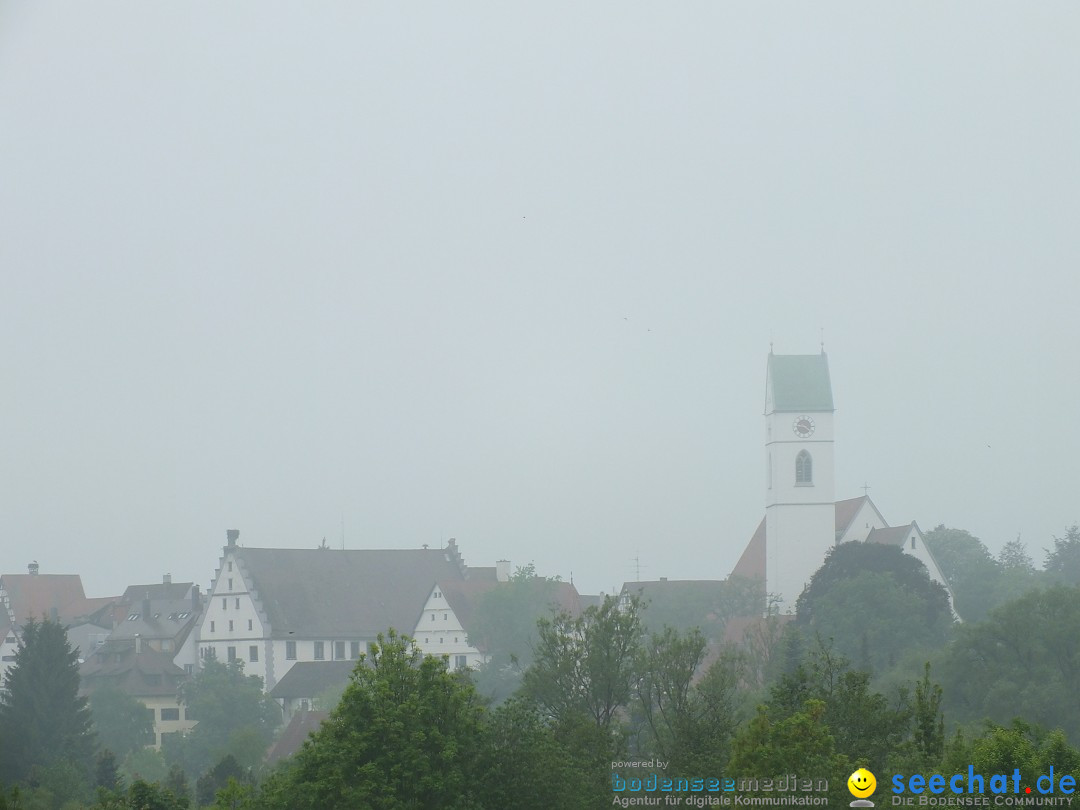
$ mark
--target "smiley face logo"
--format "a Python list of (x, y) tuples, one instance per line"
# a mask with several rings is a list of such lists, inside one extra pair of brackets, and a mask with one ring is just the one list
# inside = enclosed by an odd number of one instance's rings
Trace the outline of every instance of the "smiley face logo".
[(870, 771), (865, 768), (858, 768), (848, 779), (848, 787), (851, 794), (857, 798), (863, 799), (871, 795), (876, 788), (876, 778)]

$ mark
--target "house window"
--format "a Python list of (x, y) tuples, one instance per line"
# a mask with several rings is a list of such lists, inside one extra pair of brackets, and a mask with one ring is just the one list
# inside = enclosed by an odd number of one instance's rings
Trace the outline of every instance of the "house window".
[(448, 620), (448, 614), (446, 613), (444, 613), (444, 621)]
[(194, 670), (194, 665), (189, 663), (184, 665), (185, 673), (189, 675), (193, 674)]
[(233, 590), (233, 579), (229, 577), (228, 582), (228, 590), (231, 591)]
[(431, 614), (431, 620), (434, 621), (435, 621), (435, 614), (433, 611)]
[(360, 641), (352, 641), (350, 644), (350, 657), (353, 661), (359, 659), (360, 655)]
[(248, 631), (252, 631), (253, 629), (253, 620), (249, 619), (248, 621), (247, 619), (247, 627)]
[(234, 624), (233, 620), (229, 620), (228, 625), (229, 632), (234, 630)]
[(211, 633), (215, 632), (215, 622), (211, 620), (210, 625), (210, 631)]
[(179, 721), (180, 717), (179, 708), (160, 708), (160, 717), (161, 721)]
[(235, 599), (235, 608), (238, 609), (240, 608), (240, 598), (238, 597), (236, 598)]
[(455, 637), (454, 640), (455, 643), (458, 643), (459, 639), (459, 637)]
[(429, 644), (430, 643), (430, 639), (431, 638), (427, 637), (425, 639), (425, 644)]
[(287, 641), (285, 654), (286, 660), (296, 660), (296, 641)]
[(466, 659), (466, 655), (455, 655), (455, 669), (463, 669), (467, 667)]
[(812, 459), (809, 453), (805, 450), (801, 450), (797, 455), (795, 461), (796, 485), (812, 485), (813, 481), (812, 476)]
[(440, 637), (439, 642), (441, 644), (445, 643), (444, 642), (444, 638), (442, 637)]
[(313, 656), (314, 660), (325, 660), (324, 642), (320, 641), (316, 641), (314, 644), (314, 654)]
[(222, 610), (227, 610), (227, 599), (223, 597), (222, 602)]
[(335, 660), (345, 660), (345, 641), (336, 641), (334, 644), (334, 656)]
[(229, 662), (235, 662), (237, 659), (236, 650), (236, 646), (229, 646), (227, 649), (227, 657)]
[(232, 562), (228, 562), (227, 565), (228, 571), (230, 571), (230, 573), (233, 569), (233, 564)]
[(910, 540), (911, 548), (913, 551), (916, 547), (916, 539), (913, 535)]
[(434, 596), (436, 599), (441, 598), (441, 594), (439, 591), (435, 591)]
[(249, 648), (249, 660), (252, 662), (256, 662), (259, 660), (258, 653), (258, 645), (251, 645)]

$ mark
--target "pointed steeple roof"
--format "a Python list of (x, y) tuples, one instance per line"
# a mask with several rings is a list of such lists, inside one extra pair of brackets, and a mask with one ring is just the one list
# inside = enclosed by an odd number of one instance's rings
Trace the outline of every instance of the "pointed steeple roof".
[(765, 412), (832, 412), (834, 409), (827, 355), (823, 352), (815, 355), (782, 355), (770, 354), (768, 360)]

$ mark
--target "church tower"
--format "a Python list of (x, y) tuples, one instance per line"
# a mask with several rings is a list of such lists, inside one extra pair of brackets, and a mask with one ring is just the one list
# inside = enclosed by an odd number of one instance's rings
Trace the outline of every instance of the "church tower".
[(767, 593), (782, 600), (777, 607), (780, 613), (794, 613), (796, 601), (813, 573), (820, 567), (828, 550), (835, 544), (834, 441), (834, 409), (827, 357), (823, 351), (814, 355), (777, 355), (770, 352), (768, 359), (765, 403), (767, 475), (765, 529), (765, 584)]

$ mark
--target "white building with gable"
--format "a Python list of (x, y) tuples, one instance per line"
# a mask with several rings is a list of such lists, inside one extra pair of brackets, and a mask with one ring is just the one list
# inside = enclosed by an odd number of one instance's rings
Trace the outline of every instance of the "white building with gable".
[(826, 353), (810, 355), (777, 355), (770, 352), (767, 365), (765, 407), (765, 442), (766, 460), (765, 515), (731, 574), (762, 580), (775, 609), (782, 614), (794, 613), (796, 601), (833, 546), (850, 541), (866, 541), (894, 545), (923, 562), (932, 579), (946, 587), (952, 605), (952, 593), (915, 522), (891, 528), (868, 496), (836, 501), (834, 470), (834, 405)]

